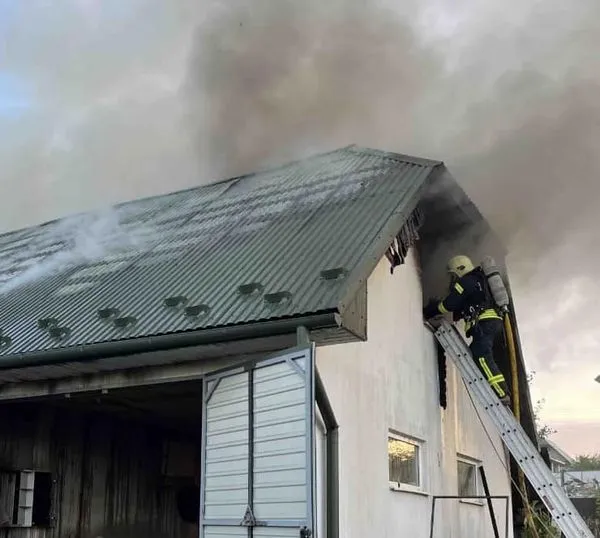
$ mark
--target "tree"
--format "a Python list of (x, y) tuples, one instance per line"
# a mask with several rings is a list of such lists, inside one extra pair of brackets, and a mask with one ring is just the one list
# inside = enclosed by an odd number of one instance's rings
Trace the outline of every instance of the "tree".
[(579, 455), (575, 458), (574, 463), (569, 466), (569, 470), (576, 471), (600, 471), (600, 453), (593, 454), (589, 454)]
[[(538, 439), (545, 440), (552, 435), (558, 432), (546, 424), (541, 424), (540, 414), (543, 407), (545, 403), (545, 399), (543, 398), (536, 402), (533, 411), (533, 416), (536, 428)], [(527, 379), (528, 384), (531, 385), (535, 376), (535, 371), (533, 371), (528, 374)]]
[(536, 402), (533, 412), (533, 416), (536, 427), (537, 433), (538, 438), (542, 440), (546, 440), (553, 434), (557, 433), (557, 430), (554, 429), (546, 424), (541, 424), (540, 417), (540, 413), (546, 400), (542, 398)]

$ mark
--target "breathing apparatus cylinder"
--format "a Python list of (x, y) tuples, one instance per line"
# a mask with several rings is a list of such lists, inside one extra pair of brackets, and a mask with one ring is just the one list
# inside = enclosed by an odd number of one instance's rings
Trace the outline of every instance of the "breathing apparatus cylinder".
[(490, 256), (486, 256), (481, 263), (481, 267), (487, 279), (488, 284), (494, 300), (497, 306), (504, 312), (508, 311), (508, 306), (510, 301), (508, 292), (505, 286), (498, 267), (494, 259)]

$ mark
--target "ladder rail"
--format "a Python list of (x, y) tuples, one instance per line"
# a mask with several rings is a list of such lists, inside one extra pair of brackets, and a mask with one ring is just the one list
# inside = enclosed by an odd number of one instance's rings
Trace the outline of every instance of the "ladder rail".
[[(513, 420), (514, 416), (495, 396), (484, 378), (475, 365), (472, 369), (464, 368), (462, 363), (458, 363), (458, 367), (467, 386), (471, 388), (472, 392), (477, 391), (481, 393), (478, 401), (487, 401), (483, 406), (485, 411), (489, 411), (494, 408), (497, 415), (502, 422), (502, 428), (499, 432), (503, 441), (507, 436), (520, 430), (521, 435), (514, 436), (515, 450), (511, 451), (520, 467), (530, 459), (535, 459), (535, 457), (527, 455), (531, 448), (535, 449), (533, 445), (519, 423)], [(538, 474), (534, 468), (532, 472), (536, 473), (538, 479), (545, 479), (544, 473)], [(472, 356), (459, 350), (455, 353), (463, 353), (466, 359), (470, 359)], [(487, 388), (488, 395), (485, 394)]]
[(503, 442), (536, 491), (557, 525), (567, 538), (594, 538), (585, 522), (553, 475), (516, 418), (499, 400), (473, 361), (469, 347), (460, 333), (444, 318), (434, 335), (457, 367), (467, 388), (474, 398), (482, 407), (500, 435)]

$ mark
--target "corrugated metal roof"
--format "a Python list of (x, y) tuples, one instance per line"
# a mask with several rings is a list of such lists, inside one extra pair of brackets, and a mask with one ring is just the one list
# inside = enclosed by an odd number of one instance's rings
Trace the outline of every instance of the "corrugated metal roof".
[[(0, 356), (8, 357), (24, 353), (224, 326), (319, 312), (337, 308), (358, 268), (391, 219), (417, 203), (420, 188), (440, 163), (355, 147), (350, 147), (271, 170), (163, 196), (126, 203), (101, 216), (83, 215), (57, 221), (0, 236), (0, 287), (2, 295)], [(323, 279), (323, 270), (343, 277), (332, 280)]]

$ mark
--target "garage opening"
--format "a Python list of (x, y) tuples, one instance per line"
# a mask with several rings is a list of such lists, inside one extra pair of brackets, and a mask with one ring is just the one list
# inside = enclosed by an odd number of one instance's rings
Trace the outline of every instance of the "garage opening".
[(186, 538), (198, 535), (198, 520), (202, 410), (202, 381), (194, 381), (61, 396), (23, 403), (4, 403), (0, 408), (0, 525), (7, 528), (33, 527), (46, 530), (46, 536), (105, 537), (137, 536)]
[(299, 349), (214, 372), (199, 380), (59, 395), (31, 401), (0, 404), (0, 525), (8, 529), (7, 538), (25, 527), (36, 528), (36, 536), (84, 538), (175, 538), (210, 537), (234, 532), (235, 536), (332, 536), (328, 531), (336, 522), (326, 521), (333, 496), (327, 493), (333, 469), (328, 430), (329, 414), (322, 417), (315, 402), (323, 392), (323, 386), (315, 387), (313, 349)]

